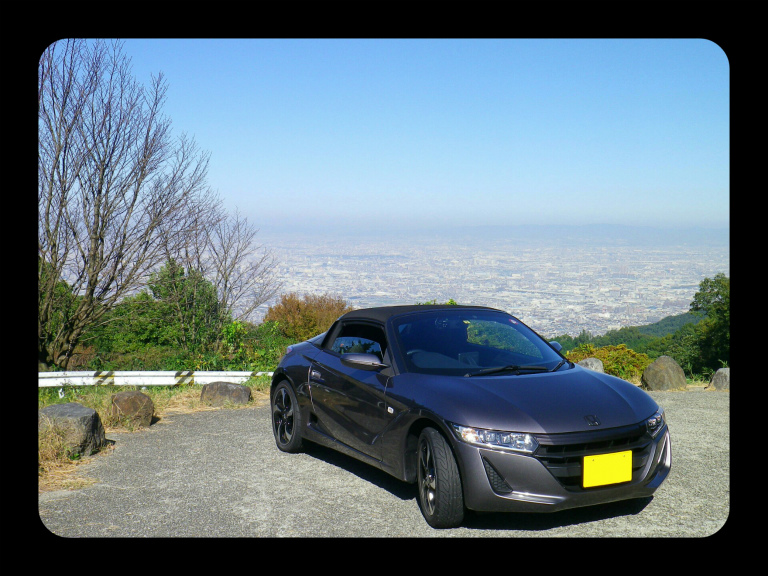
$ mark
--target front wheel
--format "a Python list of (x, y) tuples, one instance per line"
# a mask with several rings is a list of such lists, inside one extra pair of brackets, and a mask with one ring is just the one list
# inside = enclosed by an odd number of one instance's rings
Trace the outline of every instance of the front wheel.
[(460, 476), (456, 460), (448, 443), (435, 428), (425, 428), (419, 437), (418, 450), (418, 471), (417, 478), (420, 509), (428, 524), (434, 528), (447, 528), (460, 526), (464, 517), (464, 503)]
[(301, 425), (301, 416), (296, 395), (291, 385), (286, 381), (281, 381), (271, 395), (271, 410), (272, 428), (277, 446), (281, 451), (290, 452), (298, 452), (302, 448)]

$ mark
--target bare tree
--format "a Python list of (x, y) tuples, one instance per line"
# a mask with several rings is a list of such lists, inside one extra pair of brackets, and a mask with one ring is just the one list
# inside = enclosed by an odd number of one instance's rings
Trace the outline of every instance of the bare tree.
[(220, 303), (224, 311), (235, 319), (249, 319), (256, 308), (271, 299), (282, 286), (274, 274), (277, 263), (271, 252), (264, 247), (254, 244), (258, 230), (250, 224), (239, 212), (235, 213), (215, 222), (208, 230), (208, 262), (212, 270), (211, 278), (216, 287)]
[(240, 213), (226, 214), (219, 199), (206, 184), (209, 154), (199, 151), (194, 141), (184, 136), (172, 138), (169, 120), (161, 113), (168, 85), (159, 74), (147, 90), (133, 79), (120, 41), (87, 41), (75, 39), (52, 44), (41, 57), (39, 71), (39, 278), (38, 361), (65, 369), (87, 330), (108, 318), (108, 312), (126, 296), (146, 286), (151, 274), (167, 263), (185, 277), (185, 283), (176, 283), (177, 274), (154, 275), (155, 284), (167, 278), (164, 298), (181, 320), (188, 316), (189, 298), (209, 298), (206, 282), (212, 283), (217, 292), (216, 318), (205, 320), (218, 334), (227, 318), (248, 319), (256, 308), (274, 296), (281, 286), (273, 274), (277, 263), (269, 250), (255, 244), (256, 230)]
[(183, 264), (187, 270), (195, 270), (201, 274), (197, 277), (212, 283), (217, 293), (219, 308), (218, 330), (220, 331), (227, 319), (250, 321), (256, 308), (276, 295), (282, 285), (275, 275), (277, 262), (270, 250), (256, 243), (257, 229), (237, 211), (233, 214), (217, 213), (202, 223), (200, 241), (195, 244), (187, 244), (188, 251), (184, 255)]
[(200, 152), (192, 139), (172, 137), (169, 120), (161, 114), (168, 85), (159, 74), (147, 90), (132, 78), (129, 60), (122, 54), (122, 43), (115, 41), (73, 39), (54, 43), (42, 55), (39, 67), (39, 227), (39, 280), (38, 355), (41, 362), (65, 369), (82, 335), (123, 297), (144, 285), (148, 274), (171, 254), (181, 253), (196, 233), (201, 233), (201, 218), (219, 203), (206, 184), (209, 154)]

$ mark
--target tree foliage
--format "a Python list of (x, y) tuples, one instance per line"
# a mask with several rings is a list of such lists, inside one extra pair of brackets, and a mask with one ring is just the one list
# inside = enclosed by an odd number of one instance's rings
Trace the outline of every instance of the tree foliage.
[(229, 318), (227, 313), (220, 304), (215, 288), (199, 271), (193, 269), (185, 271), (175, 260), (170, 260), (157, 272), (150, 276), (149, 289), (160, 317), (166, 328), (169, 340), (178, 348), (185, 350), (207, 351), (215, 349), (219, 341), (221, 328)]
[(333, 323), (338, 317), (353, 309), (340, 297), (328, 294), (318, 295), (307, 294), (302, 297), (295, 293), (282, 294), (278, 303), (269, 308), (264, 318), (264, 322), (276, 322), (281, 333), (287, 338), (296, 342), (308, 339), (328, 330)]
[(699, 325), (699, 345), (701, 352), (703, 364), (710, 367), (720, 367), (716, 365), (727, 365), (730, 360), (730, 279), (720, 272), (713, 279), (707, 278), (700, 283), (699, 288), (690, 306), (692, 312), (706, 316)]
[(203, 353), (217, 351), (222, 335), (218, 327), (226, 322), (213, 285), (194, 270), (185, 272), (175, 261), (169, 261), (157, 272), (152, 274), (147, 288), (135, 295), (127, 297), (105, 314), (104, 321), (86, 333), (84, 339), (90, 341), (104, 355), (135, 354), (149, 348), (159, 349), (166, 348), (173, 350), (175, 354)]

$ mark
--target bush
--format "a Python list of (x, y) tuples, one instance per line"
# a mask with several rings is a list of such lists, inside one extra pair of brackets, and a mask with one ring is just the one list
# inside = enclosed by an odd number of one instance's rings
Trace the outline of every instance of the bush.
[(635, 352), (623, 345), (608, 346), (597, 348), (590, 344), (583, 344), (567, 353), (566, 357), (575, 363), (589, 357), (593, 357), (602, 361), (605, 373), (630, 381), (638, 383), (644, 370), (653, 362), (648, 355)]
[(333, 323), (338, 317), (353, 309), (342, 298), (327, 294), (319, 295), (306, 295), (300, 298), (296, 293), (282, 295), (279, 303), (269, 308), (263, 322), (276, 322), (280, 333), (285, 337), (295, 342), (304, 341), (328, 330)]
[(279, 323), (275, 321), (269, 321), (263, 323), (256, 327), (254, 335), (253, 352), (254, 371), (274, 371), (282, 356), (285, 354), (287, 346), (295, 342), (295, 341), (284, 336), (280, 330)]

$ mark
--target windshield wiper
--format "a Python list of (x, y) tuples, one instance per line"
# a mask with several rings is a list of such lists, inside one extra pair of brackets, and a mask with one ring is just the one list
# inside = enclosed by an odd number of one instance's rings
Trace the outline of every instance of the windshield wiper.
[(558, 369), (564, 365), (567, 361), (568, 360), (564, 359), (552, 369), (549, 371), (554, 372), (558, 370)]
[(464, 377), (468, 377), (482, 375), (486, 375), (508, 371), (511, 371), (519, 373), (524, 370), (529, 371), (548, 371), (547, 367), (532, 365), (505, 365), (507, 366), (492, 367), (483, 369), (471, 374), (467, 373)]

